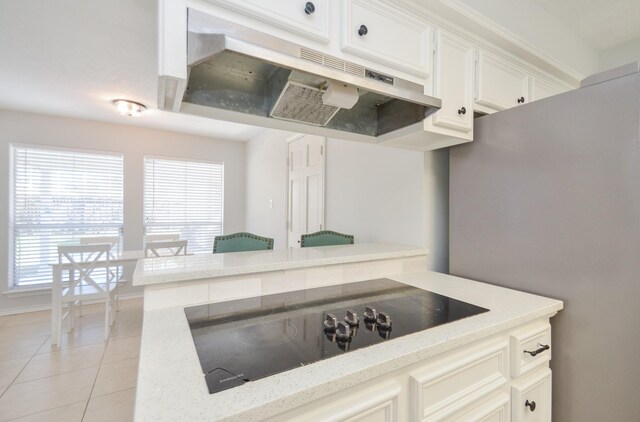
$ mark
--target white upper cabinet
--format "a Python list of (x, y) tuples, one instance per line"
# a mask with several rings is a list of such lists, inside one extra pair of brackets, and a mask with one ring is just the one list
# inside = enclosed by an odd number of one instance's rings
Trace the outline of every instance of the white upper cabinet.
[(473, 45), (454, 35), (443, 31), (438, 31), (435, 38), (434, 71), (434, 96), (442, 99), (442, 108), (433, 115), (433, 125), (465, 132), (473, 130), (473, 79), (474, 49)]
[(516, 64), (502, 57), (480, 49), (478, 56), (476, 71), (476, 85), (475, 106), (476, 110), (489, 113), (514, 107), (530, 101), (529, 94), (529, 75)]
[(535, 77), (537, 78), (533, 78), (532, 85), (532, 101), (538, 100), (562, 93), (567, 91), (571, 88), (556, 82), (546, 79), (539, 78)]
[(206, 0), (207, 2), (219, 5), (232, 10), (240, 12), (245, 15), (317, 41), (328, 43), (330, 38), (329, 33), (329, 0), (315, 0), (311, 1), (299, 0), (271, 0), (267, 1), (261, 0)]
[(420, 77), (427, 78), (430, 73), (430, 56), (431, 52), (430, 39), (431, 30), (426, 24), (387, 5), (376, 1), (348, 0), (343, 0), (341, 45), (342, 51), (358, 56), (375, 61)]

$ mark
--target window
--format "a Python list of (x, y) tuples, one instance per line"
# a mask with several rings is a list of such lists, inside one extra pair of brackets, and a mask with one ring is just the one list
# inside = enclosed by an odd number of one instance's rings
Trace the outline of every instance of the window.
[(57, 262), (57, 244), (72, 241), (84, 235), (121, 235), (123, 226), (123, 160), (122, 155), (84, 152), (58, 149), (33, 148), (12, 146), (13, 183), (11, 228), (12, 248), (12, 277), (14, 286), (27, 286), (51, 282), (52, 273), (49, 264)]
[(145, 183), (144, 202), (145, 234), (180, 233), (181, 238), (188, 241), (188, 253), (211, 253), (215, 236), (223, 233), (223, 183), (224, 167), (222, 163), (215, 163), (162, 159), (145, 157)]

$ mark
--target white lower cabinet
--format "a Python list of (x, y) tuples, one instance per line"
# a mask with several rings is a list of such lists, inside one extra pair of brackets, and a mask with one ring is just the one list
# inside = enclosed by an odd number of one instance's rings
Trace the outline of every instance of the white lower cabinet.
[(510, 395), (502, 392), (490, 397), (489, 399), (481, 400), (469, 406), (451, 418), (451, 422), (468, 422), (472, 421), (477, 422), (510, 422)]
[(551, 421), (551, 379), (552, 373), (547, 367), (531, 374), (512, 384), (512, 418), (513, 422), (547, 422)]
[(402, 390), (400, 384), (391, 381), (369, 388), (362, 389), (358, 388), (351, 394), (342, 394), (336, 397), (328, 403), (313, 410), (297, 416), (290, 416), (281, 420), (293, 422), (314, 422), (318, 421), (329, 422), (397, 422), (405, 420), (404, 416), (399, 414), (398, 400)]
[(414, 408), (414, 421), (441, 421), (446, 420), (456, 412), (477, 400), (495, 391), (500, 387), (507, 384), (509, 380), (508, 353), (508, 343), (502, 338), (488, 344), (484, 343), (472, 348), (468, 348), (452, 355), (437, 359), (410, 375), (413, 395), (412, 404)]
[(273, 417), (268, 421), (307, 422), (476, 422), (551, 422), (551, 372), (549, 368), (550, 348), (532, 356), (522, 351), (550, 340), (550, 326), (547, 319), (541, 319), (477, 342), (457, 348), (417, 363), (401, 368), (379, 377), (339, 390), (330, 386), (332, 393), (316, 401)]

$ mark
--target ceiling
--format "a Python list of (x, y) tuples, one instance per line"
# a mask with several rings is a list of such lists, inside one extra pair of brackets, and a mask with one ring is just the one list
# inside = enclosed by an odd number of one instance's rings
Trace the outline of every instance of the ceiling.
[[(0, 5), (0, 108), (67, 116), (161, 129), (240, 141), (246, 141), (260, 132), (262, 128), (157, 110), (157, 0), (30, 0), (26, 1), (2, 1)], [(126, 98), (148, 105), (149, 111), (137, 118), (127, 117), (118, 114), (111, 101), (117, 98)]]
[(640, 0), (533, 0), (551, 14), (557, 17), (575, 33), (593, 47), (598, 50), (604, 50), (632, 40), (640, 38)]

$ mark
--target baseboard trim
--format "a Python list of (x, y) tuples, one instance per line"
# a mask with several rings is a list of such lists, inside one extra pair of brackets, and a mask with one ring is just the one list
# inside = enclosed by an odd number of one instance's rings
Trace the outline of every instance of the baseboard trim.
[[(14, 308), (0, 309), (0, 316), (5, 316), (32, 312), (43, 311), (51, 310), (51, 304), (46, 305), (42, 305), (18, 308)], [(126, 300), (143, 298), (143, 292), (131, 292), (133, 293), (121, 294), (120, 296), (120, 300)], [(93, 300), (91, 301), (85, 301), (82, 303), (90, 304), (103, 302), (99, 300)]]

